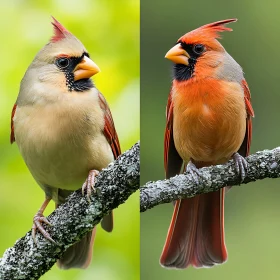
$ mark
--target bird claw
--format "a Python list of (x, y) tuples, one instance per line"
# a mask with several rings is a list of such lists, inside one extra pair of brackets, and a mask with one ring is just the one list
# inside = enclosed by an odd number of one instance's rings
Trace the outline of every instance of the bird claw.
[(48, 221), (46, 217), (44, 217), (42, 213), (38, 212), (34, 217), (33, 220), (32, 233), (32, 237), (35, 244), (37, 244), (36, 235), (36, 230), (37, 230), (48, 240), (54, 243), (56, 243), (51, 237), (49, 233), (43, 228), (42, 223), (44, 223), (50, 226), (52, 226), (52, 224)]
[(191, 176), (194, 181), (198, 186), (199, 183), (199, 178), (201, 175), (201, 174), (199, 170), (195, 165), (195, 164), (190, 161), (189, 161), (186, 168), (186, 172), (188, 172)]
[(238, 174), (241, 178), (241, 182), (243, 181), (246, 175), (246, 171), (247, 171), (248, 164), (245, 158), (243, 157), (238, 153), (234, 153), (232, 157), (235, 163), (235, 168)]
[(91, 170), (90, 169), (89, 174), (85, 182), (82, 187), (82, 194), (84, 197), (86, 191), (87, 198), (88, 202), (90, 202), (90, 198), (92, 191), (95, 193), (96, 193), (96, 189), (94, 188), (95, 184), (95, 177), (99, 175), (99, 171), (95, 170)]

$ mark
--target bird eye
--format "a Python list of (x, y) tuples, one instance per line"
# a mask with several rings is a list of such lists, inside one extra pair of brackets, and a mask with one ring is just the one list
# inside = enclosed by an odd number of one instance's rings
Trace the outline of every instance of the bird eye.
[(196, 44), (193, 48), (193, 51), (197, 54), (202, 54), (200, 53), (204, 52), (205, 48), (204, 45), (200, 44)]
[(64, 69), (65, 68), (69, 65), (69, 59), (65, 57), (60, 57), (62, 58), (58, 58), (55, 63), (56, 63), (56, 65), (60, 68)]

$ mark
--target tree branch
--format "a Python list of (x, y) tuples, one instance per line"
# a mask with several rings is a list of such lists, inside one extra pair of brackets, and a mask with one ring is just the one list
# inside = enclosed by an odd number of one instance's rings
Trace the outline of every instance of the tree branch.
[(199, 194), (216, 191), (226, 186), (233, 186), (247, 183), (266, 178), (276, 178), (280, 177), (280, 147), (270, 150), (265, 150), (254, 154), (247, 157), (248, 167), (246, 176), (243, 182), (240, 182), (240, 178), (237, 174), (234, 165), (233, 160), (231, 160), (226, 164), (202, 168), (200, 169), (201, 175), (199, 185), (195, 184), (190, 175), (185, 173), (171, 178), (167, 180), (163, 180), (154, 182), (149, 182), (140, 188), (140, 211), (143, 212), (160, 204), (168, 203), (178, 199), (194, 197)]
[(50, 269), (61, 256), (66, 249), (80, 239), (96, 225), (100, 222), (103, 217), (115, 208), (126, 201), (130, 195), (139, 189), (140, 167), (139, 152), (141, 144), (137, 143), (129, 150), (123, 154), (114, 162), (100, 172), (95, 185), (96, 192), (91, 195), (92, 202), (88, 203), (87, 198), (83, 197), (80, 190), (73, 193), (66, 202), (53, 212), (48, 218), (53, 226), (47, 226), (45, 227), (57, 244), (52, 243), (47, 240), (40, 234), (36, 234), (37, 242), (37, 246), (33, 242), (30, 231), (23, 237), (16, 242), (14, 246), (6, 250), (3, 256), (0, 260), (0, 280), (22, 279), (26, 279), (30, 280), (37, 279)]

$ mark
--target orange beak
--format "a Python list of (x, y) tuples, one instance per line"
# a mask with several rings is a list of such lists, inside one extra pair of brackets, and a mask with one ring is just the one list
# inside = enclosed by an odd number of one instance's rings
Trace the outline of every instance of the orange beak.
[(190, 55), (182, 48), (180, 43), (171, 48), (166, 54), (165, 57), (166, 58), (170, 60), (176, 64), (181, 64), (188, 65), (189, 63), (189, 61)]
[(73, 73), (74, 73), (74, 80), (77, 81), (77, 80), (89, 78), (101, 71), (100, 70), (99, 67), (89, 58), (86, 56), (84, 56), (83, 60), (76, 66)]

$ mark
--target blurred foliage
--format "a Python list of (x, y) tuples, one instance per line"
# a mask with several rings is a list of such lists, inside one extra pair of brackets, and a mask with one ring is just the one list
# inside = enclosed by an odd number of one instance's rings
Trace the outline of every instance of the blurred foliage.
[[(101, 69), (101, 73), (93, 77), (97, 88), (103, 93), (110, 105), (123, 152), (128, 149), (140, 138), (139, 124), (140, 94), (139, 84), (140, 58), (139, 28), (140, 2), (133, 0), (121, 0), (117, 1), (103, 0), (94, 0), (68, 1), (64, 0), (40, 1), (31, 1), (13, 0), (0, 2), (0, 30), (1, 44), (0, 59), (1, 63), (0, 74), (0, 138), (0, 174), (1, 182), (0, 209), (0, 257), (5, 249), (13, 245), (15, 241), (26, 233), (31, 228), (33, 216), (43, 201), (44, 197), (42, 190), (38, 187), (25, 165), (19, 153), (17, 146), (9, 144), (10, 124), (10, 113), (18, 93), (20, 81), (25, 71), (38, 51), (47, 43), (52, 35), (51, 14), (83, 42), (95, 62)], [(86, 270), (77, 270), (61, 271), (55, 266), (40, 279), (105, 279), (122, 280), (139, 279), (139, 219), (138, 194), (134, 194), (126, 203), (115, 210), (115, 228), (111, 234), (105, 233), (99, 226), (94, 247), (93, 260), (91, 266)], [(53, 204), (48, 207), (46, 213), (50, 213), (54, 208)]]
[[(279, 3), (271, 0), (263, 1), (238, 0), (234, 1), (188, 1), (182, 0), (156, 1), (141, 0), (141, 181), (143, 185), (146, 181), (164, 178), (163, 157), (163, 142), (165, 123), (165, 108), (171, 84), (171, 75), (172, 63), (164, 58), (165, 54), (175, 43), (180, 36), (202, 25), (216, 21), (236, 17), (238, 22), (227, 25), (233, 29), (233, 33), (223, 32), (222, 37), (222, 43), (225, 48), (243, 68), (246, 79), (250, 87), (256, 116), (253, 122), (253, 137), (251, 149), (251, 153), (261, 150), (273, 148), (280, 145), (279, 116), (280, 88), (279, 84), (280, 40), (278, 35), (280, 30)], [(280, 243), (279, 239), (280, 225), (280, 212), (279, 199), (280, 195), (279, 180), (268, 179), (240, 187), (236, 187), (227, 193), (225, 203), (225, 233), (229, 259), (225, 264), (209, 269), (196, 269), (190, 268), (184, 271), (163, 269), (159, 264), (159, 259), (164, 243), (173, 210), (171, 205), (163, 205), (141, 214), (141, 279), (149, 280), (156, 279), (205, 279), (209, 280), (227, 279), (279, 279), (279, 257)]]

